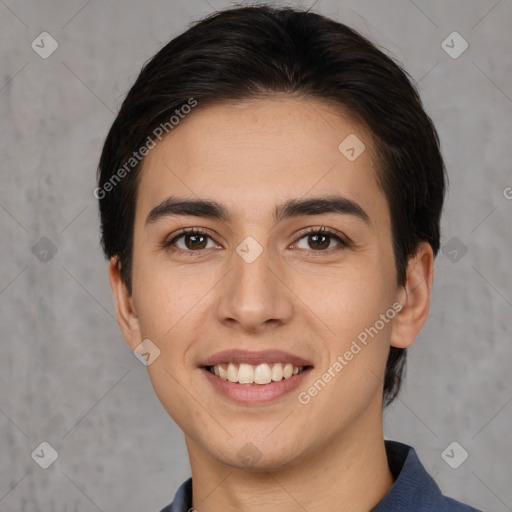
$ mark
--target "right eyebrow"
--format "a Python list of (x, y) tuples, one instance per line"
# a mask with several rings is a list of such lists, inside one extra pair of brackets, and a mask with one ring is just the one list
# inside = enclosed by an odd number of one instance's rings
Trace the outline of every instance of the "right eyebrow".
[(150, 211), (146, 219), (146, 224), (154, 223), (162, 217), (175, 216), (193, 216), (223, 220), (227, 222), (231, 220), (231, 217), (223, 206), (217, 202), (203, 199), (199, 200), (181, 199), (171, 196)]

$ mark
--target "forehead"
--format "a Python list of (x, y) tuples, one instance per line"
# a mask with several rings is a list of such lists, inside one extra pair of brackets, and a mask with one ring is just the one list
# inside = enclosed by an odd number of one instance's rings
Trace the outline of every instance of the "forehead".
[(375, 151), (369, 133), (361, 124), (356, 122), (341, 109), (313, 99), (277, 97), (273, 98), (217, 104), (201, 108), (201, 103), (186, 117), (145, 157), (137, 195), (137, 215), (146, 215), (150, 210), (170, 196), (213, 199), (225, 205), (239, 219), (256, 220), (257, 212), (272, 216), (275, 204), (293, 198), (339, 194), (363, 205), (370, 216), (379, 214), (378, 210), (386, 207), (384, 195), (377, 183)]

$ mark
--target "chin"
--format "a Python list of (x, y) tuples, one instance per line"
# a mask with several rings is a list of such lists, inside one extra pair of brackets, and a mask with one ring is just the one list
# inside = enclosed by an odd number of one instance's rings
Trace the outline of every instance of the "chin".
[(238, 469), (256, 472), (263, 472), (272, 471), (289, 468), (295, 465), (300, 461), (302, 453), (297, 448), (292, 446), (293, 442), (285, 446), (277, 436), (275, 439), (265, 438), (258, 440), (250, 441), (237, 439), (229, 441), (229, 446), (220, 446), (210, 452), (221, 463)]

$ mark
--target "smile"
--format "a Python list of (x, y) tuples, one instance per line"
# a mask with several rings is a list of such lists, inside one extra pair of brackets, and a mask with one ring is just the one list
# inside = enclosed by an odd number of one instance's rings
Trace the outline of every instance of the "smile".
[(230, 362), (231, 363), (221, 364), (206, 367), (206, 369), (221, 379), (233, 383), (248, 385), (252, 384), (261, 385), (265, 385), (274, 382), (278, 382), (284, 379), (290, 379), (292, 376), (297, 375), (304, 370), (305, 366), (295, 366), (290, 363), (263, 363), (256, 365), (244, 363), (239, 364)]

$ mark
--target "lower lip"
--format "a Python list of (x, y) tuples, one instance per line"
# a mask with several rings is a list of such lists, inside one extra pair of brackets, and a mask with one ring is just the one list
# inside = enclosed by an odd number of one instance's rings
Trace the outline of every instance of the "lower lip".
[(272, 381), (271, 383), (263, 385), (257, 384), (239, 384), (224, 380), (209, 371), (205, 368), (201, 368), (206, 377), (217, 391), (226, 397), (240, 404), (253, 405), (269, 403), (285, 395), (298, 387), (303, 381), (312, 368), (310, 367), (287, 379), (283, 379), (279, 381)]

